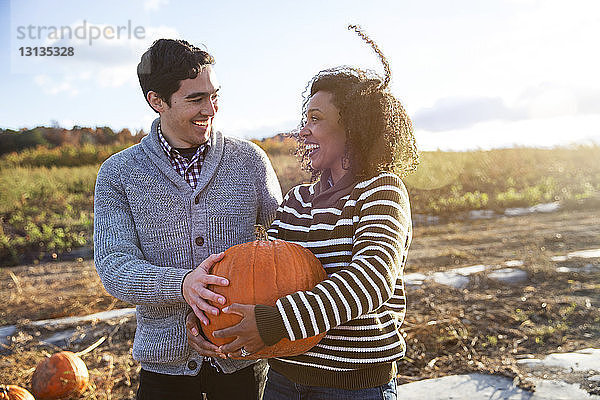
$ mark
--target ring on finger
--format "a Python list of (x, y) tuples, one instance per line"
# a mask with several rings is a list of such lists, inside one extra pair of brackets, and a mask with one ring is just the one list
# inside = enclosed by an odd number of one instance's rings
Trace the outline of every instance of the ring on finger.
[(251, 353), (247, 351), (243, 346), (240, 350), (242, 358), (243, 357), (247, 357), (247, 356), (251, 355)]

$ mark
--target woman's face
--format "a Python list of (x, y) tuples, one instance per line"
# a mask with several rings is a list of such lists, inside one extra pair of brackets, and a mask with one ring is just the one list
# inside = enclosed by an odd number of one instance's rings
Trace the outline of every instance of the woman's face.
[(335, 183), (343, 176), (346, 171), (342, 167), (342, 159), (345, 154), (345, 147), (346, 137), (344, 128), (340, 125), (339, 121), (340, 117), (338, 108), (332, 102), (332, 94), (324, 91), (318, 91), (310, 98), (307, 108), (307, 120), (306, 124), (300, 132), (310, 157), (311, 167), (316, 170), (322, 171), (329, 168)]

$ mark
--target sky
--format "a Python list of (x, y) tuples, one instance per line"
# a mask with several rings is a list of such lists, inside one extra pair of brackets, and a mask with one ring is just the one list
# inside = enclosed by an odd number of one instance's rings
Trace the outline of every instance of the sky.
[[(70, 128), (74, 125), (148, 131), (155, 114), (145, 102), (137, 81), (136, 67), (142, 53), (158, 38), (179, 38), (207, 48), (216, 59), (215, 69), (222, 87), (217, 125), (226, 134), (246, 138), (262, 138), (293, 129), (299, 123), (302, 94), (309, 79), (320, 70), (339, 65), (353, 65), (383, 73), (383, 68), (369, 47), (345, 27), (350, 23), (358, 24), (373, 38), (390, 61), (392, 72), (392, 92), (401, 100), (413, 121), (418, 147), (422, 150), (464, 150), (524, 146), (549, 147), (582, 143), (600, 143), (600, 53), (597, 48), (600, 35), (600, 3), (596, 0), (455, 0), (415, 0), (273, 1), (230, 1), (122, 0), (88, 1), (0, 0), (0, 83), (3, 93), (0, 128), (16, 129), (55, 125)], [(73, 56), (24, 56), (27, 47), (73, 47)], [(61, 37), (61, 27), (68, 27), (80, 37)], [(52, 26), (60, 33), (49, 38)]]

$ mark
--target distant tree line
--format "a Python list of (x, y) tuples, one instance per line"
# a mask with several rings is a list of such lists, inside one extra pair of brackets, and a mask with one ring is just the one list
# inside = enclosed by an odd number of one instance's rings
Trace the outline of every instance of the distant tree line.
[(71, 129), (67, 129), (58, 127), (38, 127), (31, 129), (23, 129), (18, 131), (7, 129), (0, 129), (0, 155), (7, 153), (16, 152), (29, 148), (41, 146), (51, 148), (64, 145), (77, 146), (81, 146), (87, 144), (97, 145), (126, 144), (131, 144), (138, 143), (145, 134), (143, 130), (137, 131), (134, 135), (127, 129), (116, 132), (109, 127), (101, 127), (91, 128), (75, 126)]

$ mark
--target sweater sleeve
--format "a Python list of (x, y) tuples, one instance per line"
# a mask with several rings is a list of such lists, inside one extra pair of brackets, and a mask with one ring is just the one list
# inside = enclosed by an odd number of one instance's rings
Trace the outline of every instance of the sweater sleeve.
[(96, 269), (107, 292), (119, 299), (134, 304), (164, 304), (185, 302), (182, 292), (183, 278), (191, 270), (157, 266), (145, 260), (141, 250), (132, 213), (121, 181), (119, 160), (113, 157), (102, 165), (97, 177), (94, 202), (94, 258)]
[[(279, 299), (275, 305), (282, 318), (287, 338), (295, 340), (313, 336), (378, 309), (391, 298), (398, 280), (401, 276), (412, 231), (408, 195), (402, 181), (394, 174), (383, 174), (371, 180), (365, 182), (356, 204), (353, 219), (355, 229), (352, 248), (352, 259), (348, 266), (331, 275), (312, 290), (297, 292)], [(269, 326), (258, 326), (262, 336), (270, 337), (277, 332), (269, 332)], [(278, 324), (269, 324), (276, 330)]]
[(287, 335), (281, 315), (275, 307), (264, 305), (255, 305), (255, 316), (260, 337), (267, 346), (274, 345)]

